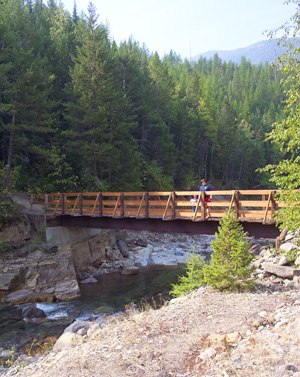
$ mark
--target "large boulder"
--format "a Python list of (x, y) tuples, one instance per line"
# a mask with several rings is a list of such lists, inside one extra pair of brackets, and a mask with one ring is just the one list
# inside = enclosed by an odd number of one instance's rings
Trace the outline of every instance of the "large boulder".
[(36, 305), (32, 304), (30, 305), (26, 305), (22, 310), (22, 315), (23, 319), (30, 319), (30, 320), (38, 318), (45, 318), (46, 316), (45, 312), (41, 309), (36, 307)]
[(262, 264), (264, 271), (277, 276), (281, 278), (285, 278), (292, 279), (294, 275), (294, 268), (286, 266), (282, 266), (274, 263), (266, 262)]
[(129, 249), (127, 244), (125, 240), (120, 239), (118, 240), (117, 241), (117, 245), (119, 250), (123, 257), (128, 257), (129, 255)]

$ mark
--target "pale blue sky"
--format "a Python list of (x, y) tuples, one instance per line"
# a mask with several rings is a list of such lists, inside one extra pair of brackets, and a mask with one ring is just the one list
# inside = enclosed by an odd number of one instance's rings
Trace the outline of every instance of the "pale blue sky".
[[(285, 5), (283, 0), (94, 0), (99, 16), (99, 21), (108, 25), (111, 37), (118, 43), (131, 37), (141, 44), (145, 44), (151, 53), (156, 51), (162, 56), (172, 50), (184, 58), (188, 58), (209, 50), (229, 50), (247, 46), (251, 44), (269, 38), (263, 32), (280, 26), (293, 15), (295, 8), (294, 4)], [(86, 13), (89, 1), (81, 0), (76, 0), (77, 10)], [(72, 13), (74, 0), (61, 0), (67, 9)]]

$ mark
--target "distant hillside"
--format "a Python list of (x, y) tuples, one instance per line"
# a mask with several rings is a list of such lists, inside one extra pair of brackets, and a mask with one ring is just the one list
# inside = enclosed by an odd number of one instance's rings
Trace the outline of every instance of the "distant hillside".
[[(209, 51), (198, 55), (192, 58), (193, 61), (197, 61), (200, 57), (211, 58), (216, 54), (224, 61), (231, 61), (235, 63), (239, 63), (242, 57), (244, 57), (249, 60), (254, 64), (258, 64), (267, 62), (269, 63), (274, 62), (277, 57), (284, 53), (286, 49), (278, 45), (278, 38), (273, 40), (267, 40), (259, 42), (252, 44), (247, 47), (237, 49), (233, 50), (219, 50)], [(298, 39), (298, 45), (300, 45), (300, 41)]]

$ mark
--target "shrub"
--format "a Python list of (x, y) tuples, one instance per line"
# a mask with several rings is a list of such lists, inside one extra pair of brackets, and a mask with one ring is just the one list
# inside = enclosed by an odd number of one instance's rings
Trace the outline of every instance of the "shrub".
[(4, 224), (8, 222), (19, 214), (20, 210), (18, 205), (11, 199), (10, 200), (9, 196), (2, 193), (0, 193), (0, 224)]
[(173, 284), (171, 292), (170, 292), (172, 296), (177, 297), (189, 293), (195, 289), (198, 288), (204, 284), (204, 276), (203, 272), (205, 263), (201, 257), (195, 254), (193, 249), (190, 256), (188, 259), (186, 267), (186, 275), (179, 277), (179, 284)]
[(249, 266), (253, 258), (253, 257), (249, 252), (250, 245), (244, 238), (247, 234), (243, 231), (242, 227), (233, 211), (228, 211), (224, 218), (221, 220), (216, 239), (211, 243), (213, 251), (211, 258), (211, 263), (204, 268), (204, 279), (207, 284), (221, 291), (238, 291), (246, 289), (250, 289), (255, 284), (251, 276), (252, 270)]

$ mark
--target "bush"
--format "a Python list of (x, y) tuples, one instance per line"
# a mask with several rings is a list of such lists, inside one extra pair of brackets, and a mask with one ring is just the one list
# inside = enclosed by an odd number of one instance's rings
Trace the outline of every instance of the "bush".
[(198, 288), (204, 284), (204, 276), (203, 271), (205, 264), (204, 260), (200, 256), (196, 256), (193, 249), (192, 252), (187, 262), (186, 269), (186, 276), (179, 276), (179, 284), (173, 284), (171, 292), (170, 292), (172, 296), (177, 297), (189, 293), (195, 289)]
[(18, 205), (11, 199), (10, 200), (9, 196), (2, 193), (0, 193), (0, 224), (4, 224), (8, 222), (19, 214), (20, 210)]
[(210, 264), (205, 266), (204, 273), (205, 282), (215, 288), (222, 291), (239, 291), (252, 288), (255, 282), (251, 278), (252, 269), (248, 266), (254, 257), (249, 253), (250, 245), (244, 238), (247, 234), (243, 231), (242, 227), (233, 211), (228, 211), (224, 218), (220, 221), (220, 226), (216, 235), (216, 239), (211, 243), (213, 251)]

